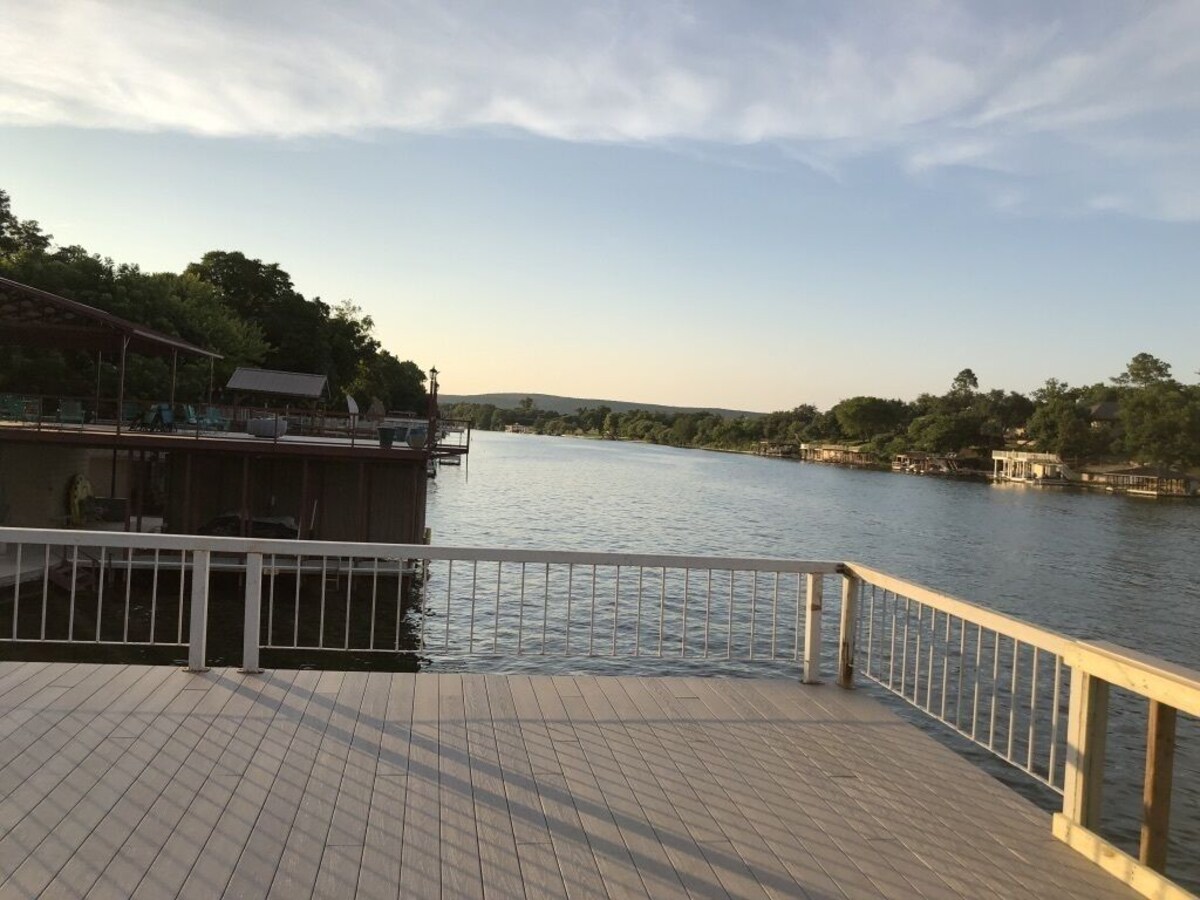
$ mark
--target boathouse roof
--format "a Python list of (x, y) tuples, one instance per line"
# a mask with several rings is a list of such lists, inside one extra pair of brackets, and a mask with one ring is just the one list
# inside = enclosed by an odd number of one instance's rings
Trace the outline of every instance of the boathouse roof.
[(327, 376), (245, 367), (238, 367), (227, 383), (227, 389), (241, 392), (296, 397), (318, 400), (325, 392), (327, 385)]
[(219, 359), (219, 354), (89, 305), (5, 278), (0, 278), (0, 343), (19, 345), (120, 353), (123, 347), (142, 355), (171, 356), (176, 353)]

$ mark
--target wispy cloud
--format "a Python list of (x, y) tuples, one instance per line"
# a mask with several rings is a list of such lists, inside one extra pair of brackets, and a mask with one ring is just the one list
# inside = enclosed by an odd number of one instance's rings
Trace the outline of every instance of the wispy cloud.
[(1026, 197), (1029, 180), (1058, 186), (1034, 211), (1112, 211), (1166, 219), (1200, 219), (1200, 5), (1194, 2), (1055, 5), (911, 3), (793, 5), (627, 0), (582, 4), (529, 0), (448, 3), (365, 0), (354, 4), (287, 0), (250, 4), (163, 2), (156, 0), (47, 0), (7, 4), (0, 26), (0, 124), (182, 131), (211, 136), (353, 134), (382, 129), (429, 132), (500, 127), (562, 140), (637, 143), (685, 141), (725, 145), (777, 144), (788, 157), (837, 176), (843, 160), (874, 152), (893, 159), (898, 170), (932, 183), (947, 169), (978, 168), (1010, 183), (989, 187), (993, 197)]

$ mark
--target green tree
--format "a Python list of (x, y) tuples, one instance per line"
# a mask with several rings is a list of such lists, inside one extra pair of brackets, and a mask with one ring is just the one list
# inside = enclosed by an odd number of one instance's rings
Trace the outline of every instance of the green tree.
[(1163, 466), (1200, 466), (1200, 388), (1183, 386), (1173, 381), (1164, 380), (1150, 383), (1139, 389), (1126, 392), (1120, 400), (1120, 416), (1124, 431), (1125, 447), (1135, 461)]
[(865, 396), (858, 396), (840, 402), (833, 407), (830, 412), (836, 419), (842, 433), (850, 439), (866, 440), (878, 435), (891, 434), (903, 423), (905, 415), (905, 406), (900, 400), (886, 400), (881, 398)]
[(1125, 387), (1145, 387), (1166, 382), (1171, 380), (1171, 369), (1170, 365), (1148, 353), (1143, 352), (1135, 355), (1126, 368), (1125, 372), (1113, 379), (1116, 384)]

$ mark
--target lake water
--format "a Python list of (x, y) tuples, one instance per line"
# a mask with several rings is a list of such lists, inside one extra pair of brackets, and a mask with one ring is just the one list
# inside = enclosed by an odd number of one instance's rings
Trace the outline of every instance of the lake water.
[[(1200, 501), (1162, 500), (872, 472), (738, 455), (625, 443), (476, 432), (468, 461), (461, 467), (442, 467), (430, 490), (428, 516), (435, 544), (851, 560), (1073, 636), (1108, 640), (1195, 667), (1200, 627)], [(1181, 722), (1173, 815), (1172, 876), (1200, 885), (1200, 750), (1194, 721)], [(1127, 844), (1135, 836), (1145, 722), (1113, 719), (1105, 832)], [(548, 672), (581, 669), (580, 662), (559, 659), (522, 663)], [(652, 661), (616, 660), (606, 664), (624, 671), (654, 672)], [(744, 674), (736, 664), (712, 661), (713, 674)]]

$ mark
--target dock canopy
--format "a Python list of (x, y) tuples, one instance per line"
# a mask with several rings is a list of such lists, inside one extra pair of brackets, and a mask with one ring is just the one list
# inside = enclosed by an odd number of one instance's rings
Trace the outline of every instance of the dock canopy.
[(325, 394), (327, 383), (327, 376), (302, 373), (297, 373), (245, 367), (238, 367), (226, 385), (227, 390), (243, 393), (293, 397), (311, 400), (318, 400)]
[(143, 355), (172, 357), (178, 354), (220, 359), (221, 355), (86, 304), (4, 278), (0, 276), (0, 343), (6, 344), (92, 351), (120, 354), (127, 350)]

